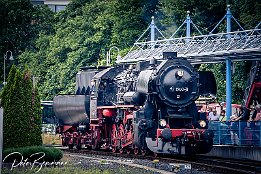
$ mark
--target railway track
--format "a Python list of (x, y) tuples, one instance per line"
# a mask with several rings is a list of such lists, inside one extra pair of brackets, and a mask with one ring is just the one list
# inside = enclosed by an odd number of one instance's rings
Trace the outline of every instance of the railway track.
[[(107, 156), (126, 158), (147, 159), (145, 160), (155, 161), (159, 161), (163, 163), (167, 163), (171, 165), (174, 164), (190, 164), (193, 169), (211, 172), (219, 173), (240, 174), (261, 174), (261, 167), (260, 163), (253, 161), (240, 160), (219, 158), (206, 156), (201, 155), (196, 158), (192, 159), (186, 158), (175, 158), (168, 156), (167, 155), (154, 157), (153, 155), (143, 156), (142, 155), (126, 154), (114, 153), (106, 151), (83, 150), (79, 150), (73, 149), (74, 150), (65, 149), (61, 149), (65, 152), (67, 152), (71, 154), (75, 154), (80, 155), (89, 154)], [(172, 169), (175, 169), (175, 165), (174, 168)]]
[(202, 155), (198, 157), (198, 161), (199, 160), (206, 163), (206, 164), (213, 165), (223, 166), (225, 167), (237, 169), (234, 171), (241, 171), (246, 173), (261, 174), (261, 162), (257, 161), (243, 160), (228, 159), (219, 157), (211, 157)]

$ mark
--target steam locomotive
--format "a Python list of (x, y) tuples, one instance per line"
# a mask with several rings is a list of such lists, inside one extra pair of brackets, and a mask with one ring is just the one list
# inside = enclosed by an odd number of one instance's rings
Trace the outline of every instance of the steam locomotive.
[(161, 60), (152, 59), (148, 61), (139, 62), (135, 64), (121, 64), (111, 67), (84, 67), (76, 76), (76, 86), (77, 90), (75, 95), (59, 95), (55, 97), (53, 105), (55, 114), (62, 121), (57, 130), (62, 136), (62, 142), (64, 146), (75, 147), (80, 150), (83, 146), (94, 149), (103, 149), (112, 150), (113, 152), (141, 154), (145, 155), (150, 152), (167, 154), (184, 155), (191, 155), (208, 153), (212, 149), (213, 141), (213, 132), (208, 127), (205, 115), (198, 112), (195, 102), (199, 95), (215, 95), (216, 91), (216, 84), (214, 76), (211, 72), (197, 72), (191, 64), (186, 59), (178, 58), (176, 53), (172, 52), (164, 52)]

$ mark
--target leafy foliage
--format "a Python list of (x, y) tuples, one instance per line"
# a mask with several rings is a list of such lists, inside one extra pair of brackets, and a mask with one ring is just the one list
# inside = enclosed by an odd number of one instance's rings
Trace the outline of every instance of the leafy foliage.
[[(14, 0), (10, 1), (6, 0), (1, 0), (0, 3), (0, 55), (2, 56), (8, 50), (12, 51), (14, 58), (17, 59), (17, 56), (26, 50), (30, 49), (31, 50), (35, 50), (35, 46), (36, 38), (38, 38), (39, 33), (45, 33), (49, 34), (53, 32), (53, 26), (54, 22), (53, 13), (47, 6), (39, 6), (33, 7), (30, 0)], [(7, 60), (6, 69), (7, 74), (11, 66)], [(4, 69), (1, 67), (1, 74), (0, 78), (2, 82), (3, 77), (3, 73)], [(1, 58), (0, 65), (3, 68), (3, 62)], [(20, 66), (24, 66), (25, 64), (17, 64)], [(8, 54), (9, 59), (10, 54)]]
[(33, 7), (29, 0), (22, 0), (24, 1), (18, 0), (9, 1), (7, 0), (1, 0), (0, 3), (0, 36), (0, 52), (2, 53), (10, 49), (14, 50), (18, 53), (19, 51), (23, 51), (27, 44), (28, 44), (28, 40), (30, 40), (30, 31), (31, 33), (30, 24), (32, 19)]
[[(204, 34), (209, 33), (218, 22), (226, 14), (226, 5), (231, 4), (232, 13), (242, 26), (248, 29), (253, 28), (261, 21), (260, 10), (261, 6), (259, 0), (248, 0), (244, 1), (232, 0), (203, 0), (199, 1), (193, 0), (112, 0), (108, 1), (104, 0), (74, 0), (67, 6), (65, 10), (55, 14), (46, 7), (31, 7), (29, 0), (24, 1), (16, 0), (12, 1), (2, 0), (0, 4), (1, 11), (0, 16), (7, 16), (7, 18), (0, 18), (3, 25), (0, 25), (0, 53), (7, 50), (15, 50), (15, 54), (19, 54), (18, 61), (19, 66), (24, 68), (26, 64), (30, 70), (37, 78), (39, 89), (41, 94), (40, 98), (44, 100), (52, 100), (53, 96), (58, 94), (75, 93), (75, 75), (81, 66), (100, 65), (105, 63), (106, 54), (111, 46), (117, 46), (120, 50), (122, 55), (126, 54), (132, 45), (138, 38), (146, 28), (150, 22), (152, 14), (154, 15), (158, 26), (168, 36), (172, 35), (177, 28), (185, 19), (188, 9), (193, 21)], [(225, 93), (224, 82), (224, 65), (220, 64), (214, 66), (210, 66), (218, 80), (218, 98), (222, 101)], [(249, 72), (244, 63), (238, 65), (241, 70), (237, 76), (234, 73), (233, 84), (239, 84), (232, 89), (242, 93), (244, 85), (237, 82)], [(225, 31), (225, 23), (222, 23), (216, 32), (220, 32)], [(116, 58), (117, 52), (113, 49), (111, 53), (112, 63)], [(179, 36), (185, 36), (185, 30), (180, 30)], [(234, 95), (234, 101), (239, 101), (238, 97), (243, 95)], [(17, 15), (24, 17), (18, 21)], [(12, 44), (9, 40), (15, 41), (16, 45)], [(231, 27), (236, 30), (236, 24)], [(198, 34), (193, 30), (194, 34)]]
[[(39, 89), (42, 94), (42, 98), (47, 99), (52, 99), (53, 96), (59, 93), (75, 93), (75, 75), (81, 66), (96, 65), (99, 60), (105, 60), (107, 49), (115, 45), (121, 49), (128, 49), (142, 30), (144, 30), (148, 22), (143, 20), (143, 16), (148, 11), (143, 9), (154, 9), (156, 5), (152, 6), (144, 5), (150, 3), (146, 1), (139, 1), (135, 0), (129, 1), (101, 1), (97, 0), (89, 1), (78, 0), (69, 4), (65, 11), (60, 12), (56, 16), (56, 23), (54, 26), (54, 34), (41, 32), (35, 46), (37, 50), (28, 50), (19, 56), (19, 63), (28, 65), (34, 74), (38, 77)], [(115, 59), (117, 54), (113, 51), (111, 56)]]
[[(172, 35), (177, 28), (177, 26), (181, 25), (185, 19), (187, 11), (190, 11), (190, 15), (193, 21), (199, 28), (203, 34), (208, 34), (214, 27), (222, 18), (226, 13), (226, 7), (228, 4), (231, 5), (231, 10), (233, 15), (239, 22), (242, 26), (248, 29), (252, 29), (260, 22), (261, 18), (260, 10), (261, 8), (261, 4), (259, 0), (249, 0), (245, 1), (231, 0), (202, 0), (198, 1), (194, 0), (175, 0), (177, 1), (169, 0), (160, 0), (160, 11), (159, 20), (160, 18), (166, 35)], [(225, 20), (215, 33), (216, 32), (226, 32)], [(236, 23), (232, 23), (232, 30), (234, 31), (239, 29)], [(184, 28), (179, 34), (185, 36), (186, 33)], [(195, 32), (197, 35), (196, 29), (191, 32)]]
[[(250, 64), (247, 62), (237, 62), (233, 64), (234, 68), (234, 72), (230, 72), (232, 73), (232, 102), (235, 103), (242, 103), (244, 93), (244, 89), (246, 88), (247, 83), (246, 83), (248, 78), (249, 78), (248, 74), (250, 69)], [(216, 79), (217, 87), (217, 101), (221, 102), (226, 100), (226, 65), (225, 63), (221, 63), (219, 64), (207, 64), (201, 65), (200, 70), (212, 71), (214, 74)]]
[[(45, 156), (39, 160), (37, 161), (40, 162), (52, 162), (59, 161), (63, 156), (63, 154), (61, 150), (56, 148), (50, 148), (39, 146), (27, 146), (29, 147), (15, 148), (10, 148), (4, 149), (3, 154), (3, 159), (6, 157), (6, 158), (4, 162), (7, 163), (13, 163), (15, 159), (17, 160), (21, 158), (21, 155), (17, 153), (17, 152), (22, 154), (24, 160), (28, 158), (28, 162), (33, 162), (39, 158), (44, 154)], [(17, 154), (11, 155), (9, 154), (14, 153), (15, 151), (16, 153)], [(38, 155), (33, 155), (33, 154), (37, 154), (35, 153), (41, 153)], [(32, 155), (34, 156), (32, 158), (31, 154)], [(7, 157), (8, 155), (10, 156), (8, 157)]]
[(14, 66), (13, 66), (8, 77), (7, 85), (4, 87), (2, 95), (2, 103), (4, 110), (4, 123), (3, 130), (4, 144), (4, 148), (13, 147), (21, 147), (33, 145), (41, 145), (41, 124), (40, 101), (37, 92), (33, 87), (31, 77), (29, 71), (25, 70), (23, 74)]

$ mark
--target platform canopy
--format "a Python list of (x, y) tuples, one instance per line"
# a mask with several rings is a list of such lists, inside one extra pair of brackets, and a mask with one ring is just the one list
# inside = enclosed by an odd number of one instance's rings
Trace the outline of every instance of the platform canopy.
[(167, 39), (154, 41), (144, 42), (136, 42), (133, 47), (131, 51), (124, 57), (120, 60), (117, 60), (118, 63), (135, 62), (144, 60), (148, 60), (152, 58), (159, 59), (163, 59), (163, 52), (177, 52), (179, 58), (180, 57), (187, 58), (192, 64), (211, 63), (223, 62), (229, 57), (232, 61), (253, 60), (261, 60), (261, 29), (256, 28), (256, 29), (223, 33), (204, 35), (195, 36), (191, 37), (184, 37)]

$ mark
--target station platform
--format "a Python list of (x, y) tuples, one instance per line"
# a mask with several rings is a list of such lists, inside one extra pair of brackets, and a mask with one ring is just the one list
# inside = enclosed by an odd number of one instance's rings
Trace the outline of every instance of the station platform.
[(212, 156), (226, 158), (238, 159), (247, 160), (261, 161), (261, 147), (245, 146), (240, 146), (222, 145), (214, 145), (212, 151), (205, 155), (210, 156)]
[(261, 161), (261, 121), (251, 122), (250, 123), (245, 121), (239, 121), (236, 128), (231, 126), (231, 123), (227, 122), (226, 124), (218, 121), (212, 121), (209, 125), (209, 129), (213, 130), (214, 134), (213, 142), (214, 144), (213, 148), (211, 152), (206, 155), (209, 156), (213, 156), (225, 158), (231, 158), (236, 159)]

